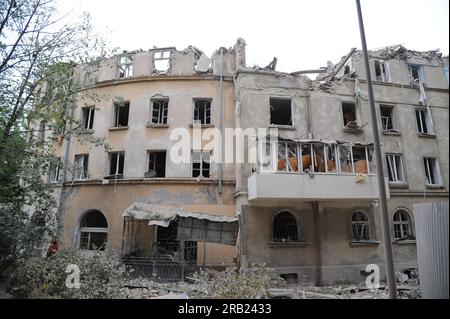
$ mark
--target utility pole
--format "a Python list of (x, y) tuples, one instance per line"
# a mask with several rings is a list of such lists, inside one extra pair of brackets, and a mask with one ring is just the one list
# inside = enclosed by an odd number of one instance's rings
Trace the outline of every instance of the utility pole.
[(360, 1), (356, 0), (357, 11), (358, 15), (360, 33), (362, 48), (364, 56), (364, 61), (366, 73), (368, 94), (371, 116), (371, 122), (374, 141), (375, 155), (377, 170), (379, 197), (382, 225), (383, 239), (384, 245), (385, 257), (386, 273), (390, 299), (397, 299), (397, 294), (395, 278), (391, 239), (389, 225), (389, 219), (387, 205), (386, 187), (385, 185), (382, 160), (379, 134), (375, 108), (374, 98), (369, 63), (364, 27), (361, 10)]

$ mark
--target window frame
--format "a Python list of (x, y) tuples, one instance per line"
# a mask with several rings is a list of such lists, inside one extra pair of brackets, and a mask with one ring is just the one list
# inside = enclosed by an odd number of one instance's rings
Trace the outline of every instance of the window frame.
[[(192, 121), (193, 125), (212, 125), (212, 117), (213, 99), (211, 98), (194, 98), (193, 101), (193, 112)], [(208, 102), (207, 108), (205, 105), (205, 110), (203, 115), (203, 119), (204, 123), (202, 123), (202, 120), (196, 120), (196, 114), (197, 102), (201, 101), (205, 103)], [(209, 117), (208, 115), (208, 106), (209, 108)], [(195, 121), (200, 121), (199, 123)], [(208, 119), (209, 118), (209, 122), (207, 121)], [(200, 115), (199, 113), (199, 117), (200, 119)]]
[[(93, 128), (94, 121), (95, 117), (95, 106), (87, 106), (82, 108), (82, 114), (84, 130), (92, 130)], [(85, 113), (87, 110), (87, 114)]]
[[(73, 180), (84, 180), (88, 179), (89, 158), (89, 154), (76, 154), (74, 160), (74, 169)], [(82, 165), (80, 166), (77, 165), (77, 158), (82, 158)], [(77, 173), (82, 169), (83, 175), (83, 177), (78, 177), (81, 175)]]
[[(405, 166), (403, 162), (403, 157), (402, 153), (386, 153), (386, 158), (388, 174), (389, 182), (391, 184), (406, 184), (407, 182), (406, 175)], [(400, 162), (399, 166), (401, 170), (402, 179), (399, 179), (399, 175), (397, 170), (397, 158), (398, 156)], [(390, 170), (390, 168), (392, 168), (395, 167), (396, 169), (389, 174)], [(391, 180), (390, 176), (392, 175), (395, 180)]]
[[(151, 154), (159, 153), (163, 153), (165, 154), (164, 157), (165, 162), (164, 163), (164, 176), (156, 176), (157, 175), (157, 171), (155, 168), (154, 170), (156, 174), (154, 178), (166, 178), (167, 164), (167, 152), (166, 150), (162, 150), (150, 149), (152, 150), (147, 150), (147, 155), (146, 172), (148, 172), (150, 171), (150, 167), (151, 157), (150, 159)], [(155, 163), (154, 168), (156, 165), (156, 161), (154, 161)]]
[[(191, 153), (191, 177), (194, 178), (211, 178), (212, 173), (211, 166), (211, 158), (213, 155), (211, 150), (192, 150)], [(209, 172), (209, 176), (203, 176), (203, 171), (206, 169), (203, 167), (204, 159), (203, 161), (204, 155), (204, 154), (208, 154), (209, 158), (209, 167), (207, 168)], [(199, 170), (200, 174), (198, 176), (194, 176), (194, 167), (194, 163), (200, 163), (200, 168), (195, 170)], [(194, 153), (199, 153), (200, 155), (199, 162), (195, 162), (194, 159)]]
[[(133, 76), (133, 73), (134, 55), (125, 53), (118, 56), (117, 65), (117, 78), (119, 79), (123, 79), (128, 78)], [(128, 61), (123, 61), (123, 59), (128, 59)]]
[[(293, 112), (294, 110), (293, 105), (293, 101), (292, 97), (280, 96), (270, 96), (269, 99), (269, 126), (272, 127), (282, 127), (280, 128), (286, 127), (291, 128), (295, 127)], [(289, 101), (290, 107), (290, 124), (280, 124), (272, 123), (272, 100), (276, 100)]]
[[(374, 62), (374, 79), (375, 81), (386, 82), (392, 82), (391, 77), (388, 61), (378, 59), (374, 59), (373, 64)], [(378, 63), (380, 70), (381, 74), (381, 79), (377, 77), (376, 70), (377, 66), (376, 64)], [(386, 72), (383, 72), (383, 68), (384, 70)]]
[[(357, 103), (355, 101), (351, 100), (341, 100), (340, 103), (341, 114), (341, 118), (343, 126), (343, 129), (347, 131), (362, 131), (361, 124), (361, 113)], [(348, 124), (353, 121), (349, 121), (346, 125), (345, 123), (344, 104), (353, 104), (355, 109), (355, 121), (356, 125), (355, 127), (349, 126), (348, 125)]]
[[(62, 167), (61, 158), (58, 157), (58, 158), (51, 160), (50, 159), (49, 172), (49, 183), (54, 184), (59, 183), (61, 180), (61, 171)], [(54, 178), (57, 177), (56, 179)]]
[[(416, 122), (418, 133), (424, 135), (435, 135), (434, 132), (434, 127), (432, 119), (431, 110), (427, 107), (416, 107), (414, 111), (415, 113)], [(424, 117), (420, 116), (418, 118), (418, 114), (422, 114), (422, 112), (426, 112), (425, 113)], [(427, 133), (423, 131), (424, 126), (424, 122), (427, 129)]]
[[(116, 178), (123, 178), (124, 173), (125, 169), (125, 151), (112, 151), (108, 153), (109, 159), (108, 175), (106, 175), (110, 177), (114, 176)], [(112, 159), (113, 154), (117, 154), (118, 155), (116, 159), (116, 172), (113, 174), (111, 174), (112, 164), (113, 157)], [(122, 173), (118, 173), (120, 166), (120, 156), (124, 157), (123, 158), (123, 162)]]
[[(408, 77), (411, 85), (418, 85), (421, 83), (425, 83), (425, 81), (423, 65), (420, 64), (408, 63)], [(417, 81), (413, 78), (413, 68), (416, 68), (418, 76)]]
[[(151, 116), (150, 123), (154, 125), (167, 125), (168, 123), (168, 113), (169, 99), (167, 98), (152, 98), (150, 101)], [(154, 122), (155, 116), (154, 117), (155, 107), (155, 103), (159, 103), (159, 105), (157, 111), (158, 111), (157, 122)], [(166, 103), (164, 104), (166, 105), (162, 104), (161, 103)]]
[[(441, 174), (439, 161), (437, 157), (423, 157), (424, 168), (425, 176), (425, 180), (426, 186), (442, 186), (442, 176)], [(436, 183), (431, 183), (429, 182), (431, 177), (431, 175), (429, 175), (431, 171), (429, 162), (430, 162), (431, 159), (433, 162), (434, 173), (436, 181)]]
[[(360, 210), (357, 210), (352, 212), (351, 217), (351, 223), (352, 235), (351, 237), (353, 242), (362, 242), (373, 241), (372, 237), (371, 222), (368, 214), (364, 211)], [(355, 235), (355, 227), (359, 226), (363, 225), (367, 231), (365, 234), (368, 237), (364, 238), (364, 234), (363, 232), (362, 235), (360, 239), (356, 238)], [(354, 220), (354, 216), (358, 213), (363, 215), (361, 216), (364, 216), (365, 220), (361, 221)], [(364, 232), (364, 228), (363, 226), (363, 230)]]
[[(271, 228), (271, 241), (275, 243), (296, 243), (302, 241), (302, 234), (301, 230), (300, 223), (296, 215), (291, 211), (287, 209), (281, 209), (275, 213), (272, 219)], [(292, 218), (293, 223), (287, 225), (293, 228), (288, 231), (293, 231), (294, 239), (288, 240), (291, 234), (277, 234), (278, 236), (276, 239), (275, 233), (276, 219), (282, 214), (286, 214), (285, 218), (287, 217)], [(287, 227), (285, 222), (284, 224), (278, 225), (278, 227), (283, 226)], [(284, 235), (285, 237), (280, 236)]]
[[(122, 102), (114, 102), (114, 120), (113, 127), (116, 128), (127, 128), (129, 125), (130, 105), (130, 101), (124, 101)], [(127, 124), (122, 126), (123, 125), (119, 125), (120, 115), (120, 108), (125, 108), (125, 106), (128, 110), (127, 115)]]
[[(394, 211), (393, 218), (393, 228), (394, 232), (393, 236), (395, 240), (399, 240), (410, 237), (414, 237), (413, 225), (412, 216), (409, 212), (409, 211), (403, 208), (398, 208)], [(402, 216), (401, 212), (405, 213), (407, 217), (407, 220), (402, 220)], [(396, 226), (399, 226), (399, 230), (401, 237), (398, 237), (397, 234)], [(400, 217), (400, 220), (396, 220), (395, 221), (397, 213)], [(405, 231), (404, 226), (406, 225), (409, 231)]]
[[(381, 128), (383, 133), (390, 132), (399, 132), (398, 126), (396, 113), (396, 109), (395, 105), (389, 104), (380, 103), (379, 106), (381, 124)], [(390, 129), (386, 127), (383, 123), (383, 118), (385, 118), (386, 117), (382, 115), (382, 111), (383, 107), (385, 109), (390, 109), (391, 114), (391, 118), (392, 128)]]
[[(85, 252), (94, 251), (104, 251), (108, 242), (108, 235), (109, 224), (105, 216), (101, 211), (95, 210), (90, 210), (85, 212), (80, 219), (78, 230), (78, 242), (77, 246), (78, 250)], [(101, 213), (106, 222), (107, 227), (91, 227), (93, 226), (88, 227), (82, 226), (83, 219), (89, 214), (97, 211)], [(105, 234), (104, 245), (101, 249), (90, 249), (92, 243), (91, 238), (92, 234), (98, 234), (100, 233)], [(88, 234), (87, 244), (86, 248), (82, 246), (82, 234), (84, 233)]]
[[(170, 48), (159, 48), (161, 49), (156, 49), (152, 50), (152, 56), (153, 68), (154, 72), (161, 73), (166, 72), (170, 72), (171, 66), (170, 60), (171, 60), (172, 53), (172, 49)], [(157, 65), (158, 61), (167, 61), (167, 68), (163, 70), (157, 68)], [(169, 56), (168, 57), (164, 57), (164, 52), (169, 52)], [(158, 56), (157, 58), (156, 54), (160, 54), (159, 58)]]

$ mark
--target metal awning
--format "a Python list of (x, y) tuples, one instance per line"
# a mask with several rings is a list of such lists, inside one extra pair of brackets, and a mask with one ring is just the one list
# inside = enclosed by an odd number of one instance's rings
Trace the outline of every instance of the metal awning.
[(177, 239), (187, 241), (201, 241), (221, 243), (234, 245), (236, 240), (238, 229), (238, 218), (220, 215), (212, 215), (204, 213), (191, 212), (177, 207), (172, 207), (135, 202), (123, 212), (122, 216), (140, 220), (148, 221), (148, 225), (156, 225), (164, 227), (168, 227), (171, 221), (178, 218), (178, 226)]

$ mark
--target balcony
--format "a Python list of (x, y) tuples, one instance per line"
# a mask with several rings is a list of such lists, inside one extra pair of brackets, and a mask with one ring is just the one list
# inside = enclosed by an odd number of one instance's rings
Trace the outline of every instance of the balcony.
[[(356, 200), (374, 200), (379, 197), (376, 170), (372, 157), (372, 147), (368, 145), (345, 143), (347, 144), (333, 144), (314, 141), (303, 142), (297, 141), (268, 142), (258, 145), (257, 165), (253, 169), (253, 173), (248, 179), (248, 201), (269, 200), (333, 201)], [(388, 189), (388, 178), (384, 177), (387, 191)]]
[[(373, 200), (377, 199), (379, 195), (376, 175), (366, 175), (362, 179), (356, 175), (315, 174), (312, 178), (309, 174), (285, 173), (254, 173), (248, 179), (248, 200), (277, 200), (297, 199), (305, 201), (320, 200), (331, 200), (335, 201), (344, 200)], [(386, 177), (385, 182), (388, 191), (388, 181)]]

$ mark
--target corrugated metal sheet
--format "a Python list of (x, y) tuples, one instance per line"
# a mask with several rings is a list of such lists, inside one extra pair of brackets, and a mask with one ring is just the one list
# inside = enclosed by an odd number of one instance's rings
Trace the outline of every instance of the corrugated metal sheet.
[(449, 299), (449, 206), (447, 202), (428, 203), (414, 204), (414, 212), (416, 236), (419, 275), (422, 298), (429, 299)]

